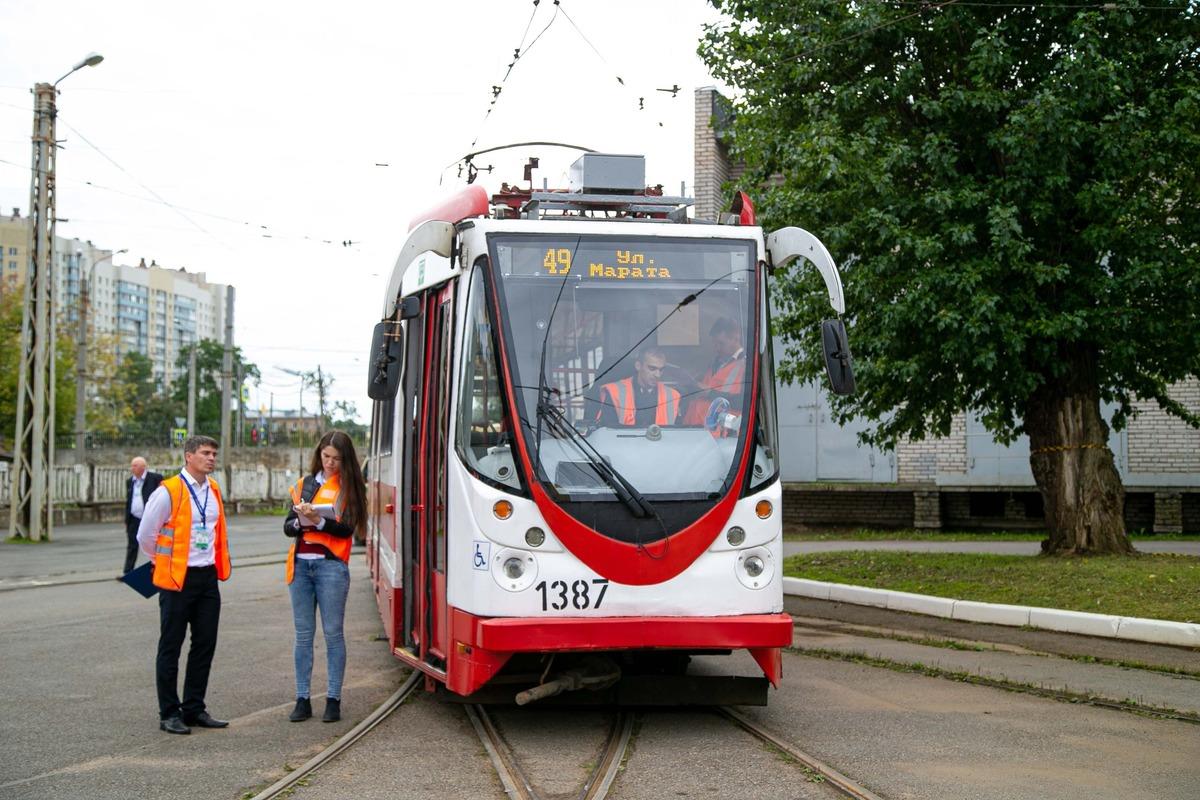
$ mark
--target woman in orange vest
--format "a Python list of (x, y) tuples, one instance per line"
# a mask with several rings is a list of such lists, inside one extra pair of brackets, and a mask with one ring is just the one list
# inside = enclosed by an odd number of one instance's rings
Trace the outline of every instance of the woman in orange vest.
[(322, 436), (313, 454), (309, 475), (302, 477), (291, 490), (294, 505), (283, 525), (285, 534), (295, 540), (288, 554), (286, 574), (295, 625), (294, 653), (297, 701), (289, 719), (298, 722), (312, 717), (310, 694), (316, 612), (319, 607), (327, 657), (328, 686), (323, 721), (334, 722), (340, 719), (340, 701), (346, 658), (343, 624), (350, 579), (348, 563), (354, 534), (366, 527), (365, 483), (352, 441), (348, 435), (340, 431), (331, 431)]

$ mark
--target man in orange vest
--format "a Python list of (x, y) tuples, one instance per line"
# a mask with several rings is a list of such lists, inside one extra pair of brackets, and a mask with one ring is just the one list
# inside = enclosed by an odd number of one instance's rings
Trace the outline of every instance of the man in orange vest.
[(701, 388), (707, 390), (697, 395), (689, 405), (685, 418), (685, 424), (692, 425), (704, 424), (707, 412), (712, 402), (721, 396), (729, 400), (732, 408), (740, 409), (744, 385), (746, 380), (746, 361), (741, 332), (735, 321), (727, 317), (717, 319), (710, 330), (710, 338), (713, 344), (714, 360), (699, 382)]
[[(206, 709), (205, 696), (216, 643), (221, 601), (218, 582), (228, 579), (231, 569), (224, 510), (218, 486), (209, 477), (215, 468), (219, 443), (208, 436), (192, 436), (185, 441), (185, 468), (177, 475), (165, 479), (148, 500), (138, 531), (138, 543), (153, 561), (153, 582), (160, 590), (160, 634), (156, 663), (156, 678), (161, 730), (174, 734), (190, 734), (189, 725), (207, 728), (225, 728), (229, 722), (213, 718)], [(190, 624), (191, 639), (181, 704), (178, 693), (178, 665), (181, 648)]]
[(679, 412), (681, 396), (679, 391), (662, 383), (661, 376), (667, 365), (666, 353), (658, 346), (651, 346), (642, 350), (635, 361), (635, 376), (604, 384), (600, 392), (601, 406), (599, 416), (599, 425), (608, 427), (627, 426), (647, 427), (652, 424), (665, 425), (674, 425)]

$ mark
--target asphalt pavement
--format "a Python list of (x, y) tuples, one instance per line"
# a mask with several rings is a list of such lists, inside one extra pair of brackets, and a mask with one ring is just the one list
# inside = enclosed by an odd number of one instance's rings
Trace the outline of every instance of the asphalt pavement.
[[(0, 678), (7, 700), (0, 724), (0, 797), (175, 798), (183, 794), (231, 799), (267, 785), (351, 728), (396, 689), (405, 675), (386, 647), (360, 548), (354, 551), (347, 617), (348, 670), (342, 723), (287, 722), (293, 698), (292, 625), (282, 566), (287, 546), (279, 517), (230, 517), (234, 575), (223, 585), (222, 622), (208, 699), (213, 715), (231, 719), (230, 729), (170, 737), (157, 729), (153, 663), (158, 623), (157, 607), (113, 579), (124, 556), (124, 531), (118, 524), (59, 527), (51, 544), (0, 544)], [(1195, 796), (1200, 724), (1130, 714), (1115, 707), (1173, 710), (1190, 719), (1200, 715), (1200, 654), (1193, 650), (955, 621), (790, 597), (786, 608), (798, 617), (794, 651), (785, 658), (785, 679), (766, 710), (754, 711), (773, 728), (891, 796), (949, 797), (969, 783), (978, 797), (1055, 797)], [(494, 780), (460, 713), (423, 695), (404, 717), (388, 723), (297, 796), (499, 796)], [(633, 798), (672, 795), (704, 796), (734, 774), (678, 771), (692, 753), (711, 765), (723, 742), (720, 726), (670, 713), (647, 718), (637, 752), (666, 759), (639, 759), (617, 796)], [(789, 553), (829, 549), (977, 549), (980, 545), (1036, 552), (1037, 542), (788, 542)], [(1071, 692), (1110, 708), (1046, 697), (1040, 690)], [(314, 691), (324, 687), (324, 653), (318, 636)], [(761, 796), (779, 796), (775, 775), (762, 774)], [(742, 655), (714, 667), (724, 673), (736, 661), (753, 674), (755, 665)], [(753, 749), (740, 748), (737, 758), (761, 768)], [(1079, 757), (1052, 763), (1043, 754), (1069, 751)], [(963, 676), (1006, 687), (963, 685)], [(1194, 542), (1154, 542), (1184, 551)], [(549, 736), (567, 724), (546, 720)], [(396, 764), (397, 770), (375, 770), (383, 759)], [(1007, 774), (989, 785), (999, 763)], [(420, 737), (408, 735), (419, 721)]]

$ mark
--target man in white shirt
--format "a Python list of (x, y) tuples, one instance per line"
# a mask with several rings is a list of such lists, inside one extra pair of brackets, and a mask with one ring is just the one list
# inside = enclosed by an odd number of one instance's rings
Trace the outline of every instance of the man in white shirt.
[(137, 537), (138, 529), (145, 510), (145, 503), (162, 482), (163, 475), (148, 470), (145, 458), (139, 456), (131, 460), (131, 474), (127, 482), (125, 510), (125, 518), (127, 538), (127, 549), (123, 573), (127, 573), (135, 567), (139, 547)]
[[(211, 664), (216, 645), (221, 603), (218, 581), (228, 579), (231, 568), (226, 534), (224, 510), (218, 486), (207, 477), (215, 469), (218, 443), (208, 436), (193, 436), (185, 442), (185, 465), (180, 474), (164, 480), (147, 501), (137, 537), (141, 547), (154, 561), (153, 583), (160, 588), (160, 636), (155, 667), (161, 730), (175, 734), (190, 734), (190, 725), (208, 728), (225, 728), (229, 722), (213, 718), (206, 710), (205, 697)], [(178, 694), (179, 655), (190, 625), (191, 637), (182, 703)]]

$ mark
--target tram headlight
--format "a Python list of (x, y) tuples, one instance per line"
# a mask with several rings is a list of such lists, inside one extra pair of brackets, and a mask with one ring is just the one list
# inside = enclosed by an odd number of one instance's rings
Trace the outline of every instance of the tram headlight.
[(506, 578), (512, 581), (517, 581), (525, 574), (525, 565), (523, 560), (517, 557), (509, 557), (504, 562), (502, 566), (502, 570)]
[(764, 547), (754, 547), (739, 553), (735, 567), (735, 573), (740, 583), (748, 589), (761, 589), (771, 584), (774, 576), (775, 567), (770, 551)]
[(503, 548), (492, 554), (490, 570), (493, 580), (504, 590), (510, 592), (520, 592), (532, 586), (538, 575), (539, 567), (534, 554), (524, 550), (513, 548)]
[(538, 527), (530, 527), (525, 534), (525, 540), (528, 545), (532, 547), (537, 547), (543, 544), (545, 540), (545, 531)]
[(727, 532), (727, 541), (730, 545), (735, 547), (739, 546), (745, 541), (746, 533), (744, 529), (739, 526), (732, 526)]

